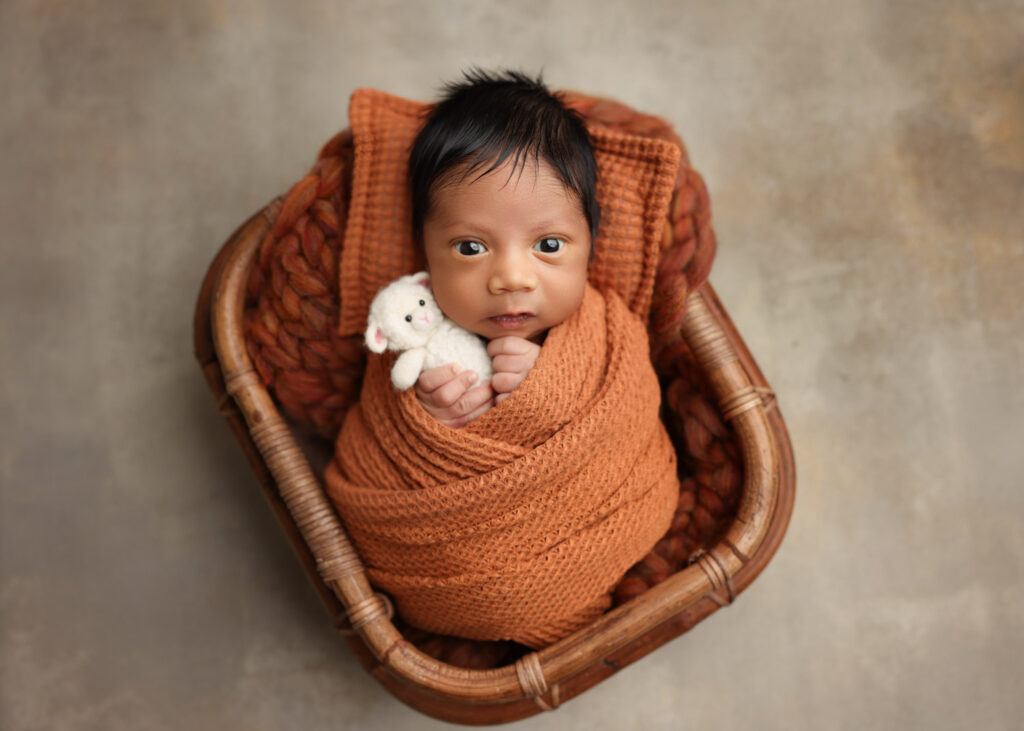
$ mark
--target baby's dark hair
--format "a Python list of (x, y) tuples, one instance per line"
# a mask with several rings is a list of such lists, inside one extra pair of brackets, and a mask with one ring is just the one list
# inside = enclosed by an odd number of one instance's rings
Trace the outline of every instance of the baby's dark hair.
[(462, 168), (462, 179), (475, 173), (480, 177), (496, 170), (511, 158), (514, 173), (531, 158), (547, 162), (566, 188), (578, 198), (589, 227), (592, 240), (596, 238), (600, 216), (600, 208), (596, 198), (596, 163), (587, 130), (580, 116), (566, 107), (560, 98), (548, 90), (539, 77), (535, 80), (520, 72), (508, 71), (496, 74), (475, 69), (465, 73), (462, 81), (447, 84), (439, 101), (431, 108), (425, 125), (414, 141), (410, 156), (413, 227), (416, 240), (421, 242), (424, 222), (430, 211), (432, 189), (457, 168)]

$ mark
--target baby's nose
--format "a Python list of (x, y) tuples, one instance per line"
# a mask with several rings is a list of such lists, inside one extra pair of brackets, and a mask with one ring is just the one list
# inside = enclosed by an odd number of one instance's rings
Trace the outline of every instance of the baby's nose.
[(526, 257), (522, 257), (514, 255), (509, 255), (501, 258), (494, 268), (488, 281), (488, 289), (491, 294), (498, 294), (522, 290), (531, 291), (536, 288), (538, 283), (535, 271)]

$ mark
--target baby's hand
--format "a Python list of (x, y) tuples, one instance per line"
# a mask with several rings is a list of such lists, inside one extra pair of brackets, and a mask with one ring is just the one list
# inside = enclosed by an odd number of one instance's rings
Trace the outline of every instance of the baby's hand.
[(480, 416), (491, 408), (493, 393), (490, 383), (485, 383), (475, 388), (471, 388), (479, 377), (474, 371), (469, 370), (461, 371), (457, 365), (450, 364), (425, 370), (420, 374), (415, 387), (416, 396), (430, 414), (440, 422), (453, 428), (458, 428)]
[(491, 356), (494, 375), (490, 383), (496, 393), (495, 404), (500, 403), (523, 381), (536, 362), (540, 352), (540, 346), (525, 339), (514, 336), (496, 338), (488, 343), (487, 352)]

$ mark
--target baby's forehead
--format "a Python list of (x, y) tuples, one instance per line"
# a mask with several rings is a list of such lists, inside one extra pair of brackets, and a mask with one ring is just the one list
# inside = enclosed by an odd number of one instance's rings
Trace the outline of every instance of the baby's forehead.
[(476, 198), (483, 200), (495, 197), (540, 203), (545, 202), (568, 202), (575, 207), (580, 204), (579, 198), (558, 176), (553, 168), (543, 160), (537, 161), (531, 159), (523, 161), (507, 160), (497, 167), (480, 165), (475, 169), (466, 164), (439, 179), (431, 191), (431, 215), (448, 203), (458, 203)]
[(432, 187), (436, 189), (470, 186), (484, 180), (493, 181), (502, 181), (505, 185), (518, 184), (524, 181), (536, 184), (556, 183), (563, 188), (567, 187), (559, 178), (554, 167), (540, 155), (520, 151), (503, 159), (481, 159), (471, 158), (458, 163), (437, 178)]

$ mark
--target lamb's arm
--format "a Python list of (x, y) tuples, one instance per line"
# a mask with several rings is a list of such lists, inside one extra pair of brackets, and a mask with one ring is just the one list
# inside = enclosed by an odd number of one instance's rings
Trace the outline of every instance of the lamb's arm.
[(423, 367), (426, 354), (425, 348), (414, 348), (405, 351), (398, 357), (391, 371), (392, 382), (396, 389), (403, 391), (413, 386), (416, 382)]

